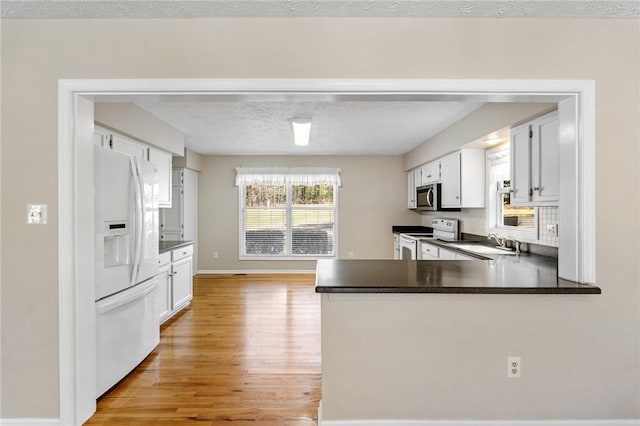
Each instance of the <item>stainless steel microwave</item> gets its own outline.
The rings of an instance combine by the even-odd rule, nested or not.
[[[419,187],[416,190],[417,210],[424,211],[460,211],[460,209],[454,208],[441,208],[441,183],[435,183]]]

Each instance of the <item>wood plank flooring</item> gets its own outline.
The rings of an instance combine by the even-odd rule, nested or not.
[[[229,276],[203,275],[194,278],[194,298],[190,307],[161,326],[160,344],[149,357],[128,376],[98,400],[97,411],[86,424],[94,426],[112,424],[140,425],[185,424],[210,425],[226,424],[243,425],[315,425],[320,394],[320,296],[314,292],[314,275],[245,275]]]

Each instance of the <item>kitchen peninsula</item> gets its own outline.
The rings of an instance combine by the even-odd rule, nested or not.
[[[465,261],[451,261],[341,260],[319,260],[317,264],[316,293],[458,293],[513,294],[600,294],[601,290],[597,287],[557,278],[557,259],[549,257],[522,254],[517,256],[503,255],[487,260]]]
[[[578,360],[580,356],[580,336],[588,332],[591,322],[582,315],[599,301],[600,287],[557,279],[557,258],[524,254],[496,256],[489,260],[454,261],[404,260],[318,260],[315,291],[321,294],[322,398],[318,416],[324,422],[355,422],[361,424],[377,419],[394,419],[394,423],[450,418],[486,420],[517,418],[535,419],[557,412],[559,397],[573,388],[572,372],[556,362],[558,354],[568,353]],[[507,378],[507,360],[514,356],[522,358],[522,378]],[[553,390],[543,385],[559,375],[562,379]],[[486,390],[491,389],[496,398],[482,403]],[[536,404],[528,404],[525,395],[539,395]]]

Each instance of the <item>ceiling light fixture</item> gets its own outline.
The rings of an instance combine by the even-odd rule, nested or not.
[[[301,146],[305,146],[309,144],[311,127],[311,118],[305,117],[294,117],[289,119],[292,127],[294,137],[294,141],[295,145]]]
[[[489,145],[493,145],[505,139],[498,137],[489,137],[483,140],[483,142],[484,144]]]

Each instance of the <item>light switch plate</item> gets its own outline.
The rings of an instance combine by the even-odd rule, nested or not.
[[[27,204],[27,224],[47,224],[47,204]]]

